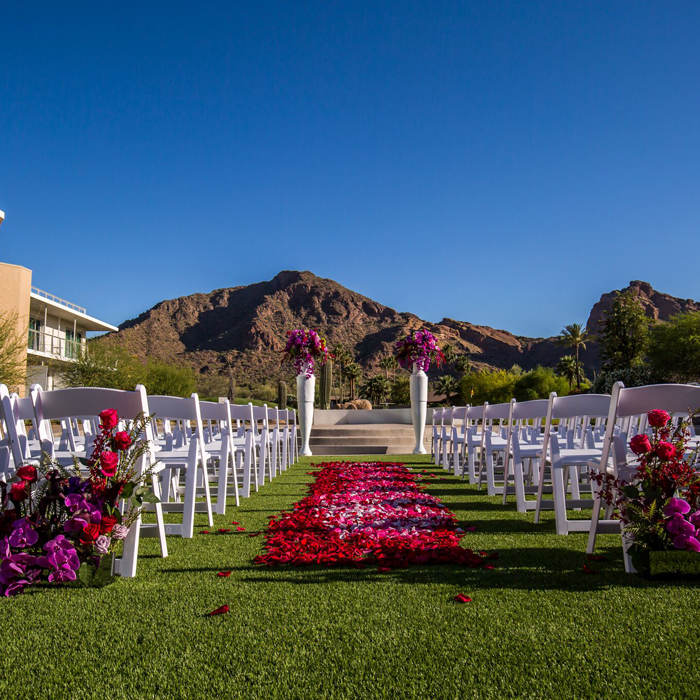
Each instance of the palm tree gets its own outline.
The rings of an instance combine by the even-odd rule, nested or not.
[[[556,372],[567,379],[569,386],[569,390],[571,390],[574,380],[577,375],[577,369],[576,358],[571,355],[564,355],[559,361],[556,367]]]
[[[386,403],[386,398],[390,391],[390,385],[387,377],[377,375],[365,381],[361,387],[360,394],[363,398],[368,398],[374,406]]]
[[[380,368],[385,369],[385,375],[388,380],[389,376],[389,371],[391,370],[394,381],[395,379],[395,372],[398,365],[396,358],[392,354],[380,360],[379,364]]]
[[[581,374],[579,354],[581,349],[586,349],[586,342],[588,339],[587,331],[581,324],[576,323],[565,326],[557,340],[557,344],[567,347],[575,348],[576,377],[577,383],[577,388],[580,389],[581,385]]]
[[[352,361],[352,357],[343,344],[337,344],[334,348],[332,353],[339,370],[339,400],[342,404],[344,391],[343,374],[344,368]]]
[[[436,380],[434,384],[434,390],[436,394],[444,394],[445,396],[446,403],[451,403],[451,395],[457,390],[458,386],[456,381],[451,375],[443,375]]]
[[[355,385],[356,381],[360,378],[362,374],[362,369],[356,362],[352,362],[345,367],[345,373],[350,385],[350,400],[354,400],[355,396]]]
[[[461,375],[465,375],[470,371],[471,367],[471,362],[468,356],[464,354],[458,355],[454,363],[455,368]]]
[[[451,344],[447,343],[442,346],[442,352],[445,359],[445,364],[450,365],[456,360],[457,354],[455,350]]]

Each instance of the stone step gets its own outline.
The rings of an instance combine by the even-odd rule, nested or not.
[[[310,437],[310,444],[326,444],[333,445],[346,444],[350,445],[371,444],[382,444],[407,443],[414,442],[414,435],[401,436],[393,435],[386,436],[362,435],[358,434],[348,435],[327,435],[317,436],[312,433]]]
[[[312,451],[314,456],[332,456],[355,455],[412,455],[414,444],[412,443],[390,448],[385,445],[375,445],[353,446],[344,445],[336,446],[311,446]]]

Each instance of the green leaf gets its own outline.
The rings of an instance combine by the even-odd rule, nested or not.
[[[624,487],[623,486],[622,491],[624,495],[631,499],[635,499],[639,497],[640,493],[637,487],[632,485],[628,485]]]
[[[152,503],[150,504],[160,503],[160,499],[158,499],[151,491],[147,491],[140,496],[141,500],[146,503]]]
[[[79,457],[78,460],[81,464],[88,467],[92,466],[92,465],[88,459],[83,457]]]
[[[94,576],[94,567],[87,562],[83,562],[80,567],[78,573],[79,579],[83,585],[88,586],[90,585]]]
[[[122,492],[121,497],[125,500],[129,499],[132,495],[134,491],[134,482],[128,482],[124,487]]]

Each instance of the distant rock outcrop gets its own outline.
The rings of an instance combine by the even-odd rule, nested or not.
[[[635,293],[649,318],[656,320],[668,320],[671,316],[679,313],[700,311],[700,304],[690,299],[681,299],[654,290],[648,282],[636,280],[630,282],[629,286],[621,290],[616,290],[602,295],[600,299],[592,308],[587,324],[587,329],[590,334],[597,335],[601,332],[606,313],[611,309],[617,294],[627,291],[631,291]]]
[[[222,368],[226,357],[232,358],[236,380],[241,381],[278,379],[281,374],[290,374],[279,366],[287,330],[298,327],[314,328],[327,337],[331,346],[341,343],[354,352],[358,362],[368,371],[378,371],[379,360],[393,352],[395,340],[411,330],[425,326],[438,337],[441,343],[451,343],[458,352],[469,352],[474,367],[510,368],[515,363],[527,371],[539,364],[552,367],[566,351],[551,338],[529,338],[516,336],[506,331],[450,319],[435,324],[425,322],[413,314],[398,312],[327,279],[320,278],[309,272],[283,271],[267,282],[216,290],[161,302],[138,317],[122,324],[119,331],[108,336],[108,342],[115,342],[142,358],[151,357],[189,364],[202,373],[217,372]],[[650,317],[665,319],[677,311],[700,310],[700,304],[655,292],[647,283],[633,282],[630,287],[636,289]],[[603,295],[592,311],[588,323],[589,332],[597,333],[604,313],[612,304],[614,293]],[[587,370],[598,369],[596,346],[592,342],[582,358]]]

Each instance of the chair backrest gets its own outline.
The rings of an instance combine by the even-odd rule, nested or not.
[[[677,384],[650,385],[639,387],[625,388],[623,382],[616,382],[613,387],[601,459],[601,465],[607,465],[613,443],[616,424],[620,419],[628,419],[638,416],[646,416],[647,412],[656,409],[664,410],[671,414],[680,414],[692,412],[700,408],[700,386],[695,385]]]
[[[45,431],[50,429],[50,421],[76,417],[84,418],[88,416],[96,418],[105,409],[114,409],[122,420],[132,421],[142,415],[149,416],[149,403],[145,388],[139,384],[134,392],[102,388],[70,388],[44,392],[39,384],[31,387],[30,399],[39,429],[39,437],[43,445],[47,440],[53,442],[53,436]],[[153,433],[150,424],[146,426],[146,439],[153,450]]]
[[[534,400],[521,402],[515,402],[513,406],[512,419],[514,421],[545,419],[547,415],[549,404],[549,399]]]
[[[606,394],[583,394],[559,397],[553,391],[551,415],[552,419],[565,419],[581,417],[596,417],[607,416],[609,412],[611,396]]]
[[[469,406],[467,409],[467,420],[476,422],[483,421],[484,417],[484,413],[489,403],[485,403],[485,404],[477,406]]]
[[[200,412],[202,421],[214,422],[220,425],[223,424],[225,428],[232,434],[235,432],[233,428],[229,399],[225,399],[222,403],[216,402],[199,401]]]
[[[186,433],[188,427],[194,422],[195,428],[195,436],[199,438],[201,449],[205,452],[203,424],[198,394],[194,393],[188,398],[152,395],[148,397],[148,403],[152,413],[158,419],[165,420],[178,421],[182,423],[184,428],[183,433]]]
[[[484,408],[484,413],[483,420],[490,422],[497,420],[502,421],[509,420],[510,418],[512,407],[512,402],[496,404],[489,405],[487,403]]]

